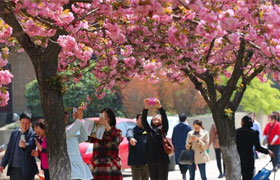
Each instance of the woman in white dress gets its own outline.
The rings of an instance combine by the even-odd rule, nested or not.
[[[80,180],[89,180],[93,179],[93,177],[89,168],[84,162],[81,156],[79,149],[79,143],[86,141],[88,138],[86,131],[84,127],[82,117],[83,119],[83,109],[79,108],[77,113],[74,113],[73,116],[75,120],[72,124],[66,126],[66,137],[67,149],[71,165],[71,179]],[[69,121],[68,119],[68,115],[69,114],[65,113],[65,122],[67,125]]]

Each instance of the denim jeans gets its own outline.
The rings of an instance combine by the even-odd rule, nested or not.
[[[197,164],[197,165],[199,169],[202,180],[207,180],[206,173],[206,164],[204,163],[202,164]],[[194,180],[195,178],[195,164],[191,164],[193,165],[189,165],[190,180]]]

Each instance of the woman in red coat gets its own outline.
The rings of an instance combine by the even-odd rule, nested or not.
[[[100,112],[103,114],[96,123],[105,126],[105,131],[103,135],[102,139],[94,138],[90,138],[90,142],[92,142],[94,148],[91,162],[93,167],[92,173],[94,177],[94,180],[122,180],[123,178],[121,171],[121,167],[119,153],[119,145],[122,140],[122,134],[120,130],[115,127],[116,123],[116,119],[114,113],[111,109],[106,108]]]
[[[278,156],[280,149],[280,123],[276,121],[278,117],[277,113],[273,112],[268,117],[269,121],[265,127],[264,132],[264,139],[267,141],[268,147],[273,153],[274,154],[274,158],[272,160],[273,166],[276,171],[277,166],[279,162]]]

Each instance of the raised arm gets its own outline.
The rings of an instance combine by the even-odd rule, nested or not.
[[[67,127],[66,128],[66,139],[72,138],[72,137],[76,136],[76,134],[80,129],[82,125],[82,122],[79,120],[74,120],[76,121]]]
[[[144,127],[145,131],[147,131],[149,134],[152,130],[150,126],[147,121],[148,109],[143,109],[142,115],[142,119],[141,119],[143,127]]]
[[[169,127],[167,116],[165,110],[164,111],[163,107],[161,107],[158,109],[161,115],[162,121],[162,126],[165,133],[167,134]]]
[[[82,121],[82,124],[80,128],[80,136],[79,134],[78,139],[79,143],[80,143],[84,142],[88,140],[88,138],[86,130],[84,126],[84,121]]]

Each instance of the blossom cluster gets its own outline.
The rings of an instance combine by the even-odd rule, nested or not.
[[[202,74],[206,72],[211,72],[217,80],[222,75],[229,78],[237,59],[237,55],[241,46],[245,46],[245,51],[254,53],[247,65],[243,69],[244,73],[251,74],[257,67],[264,66],[264,72],[257,76],[262,80],[266,73],[271,73],[276,80],[280,80],[280,73],[276,70],[280,68],[280,7],[267,1],[241,0],[128,0],[121,1],[111,0],[95,0],[84,2],[76,2],[72,3],[68,0],[14,0],[17,16],[26,33],[38,41],[38,37],[49,38],[58,32],[62,32],[56,42],[62,47],[58,59],[58,71],[65,71],[71,70],[75,72],[87,68],[94,62],[94,67],[90,70],[95,76],[99,83],[96,96],[104,97],[104,89],[111,89],[116,85],[125,85],[131,78],[136,77],[140,78],[147,77],[153,82],[157,82],[160,76],[165,75],[172,81],[179,82],[186,76],[182,70],[186,69],[195,74]],[[0,20],[0,43],[9,44],[8,40],[12,33],[12,29]],[[82,73],[75,73],[72,78],[76,81],[81,80]],[[0,65],[5,65],[6,61],[2,60],[0,55]],[[93,60],[93,56],[98,57]]]

